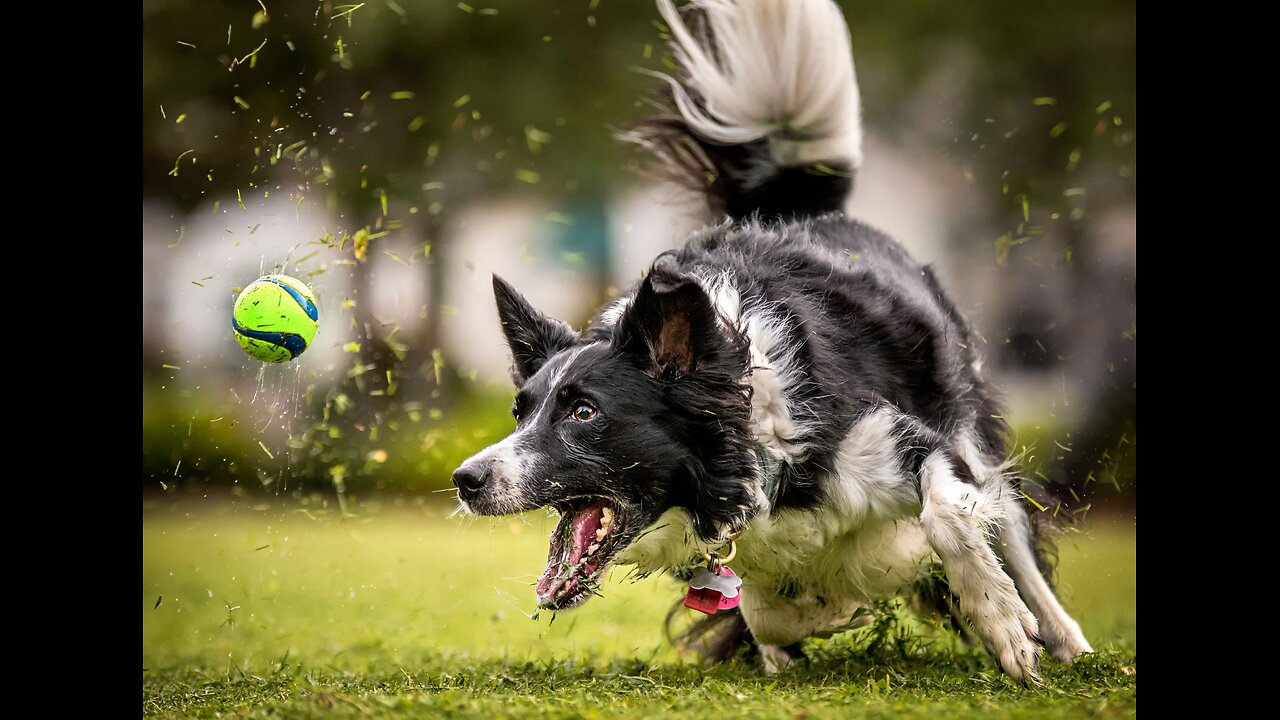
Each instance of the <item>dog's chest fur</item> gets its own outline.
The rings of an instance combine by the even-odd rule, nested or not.
[[[755,516],[738,539],[738,555],[731,565],[744,580],[744,611],[768,617],[767,624],[804,622],[810,627],[789,629],[785,634],[800,637],[846,628],[858,608],[890,596],[929,574],[935,559],[917,519],[907,508],[915,501],[897,476],[901,471],[893,451],[892,424],[887,414],[873,413],[854,426],[840,449],[837,471],[832,474],[828,500],[812,510],[789,509]],[[619,558],[621,563],[634,564],[642,573],[684,569],[699,563],[707,548],[698,542],[683,509],[670,510]],[[764,622],[752,622],[753,631],[761,636]]]
[[[756,518],[739,539],[738,555],[731,565],[743,579],[743,610],[758,641],[782,646],[809,636],[821,636],[856,626],[860,608],[867,608],[876,600],[892,597],[929,574],[936,559],[916,518],[893,520],[866,517],[860,524],[836,512],[790,510],[772,518]],[[627,550],[618,562],[636,565],[642,573],[689,567],[701,562],[706,547],[695,542],[684,511],[673,510],[666,513],[651,532]]]

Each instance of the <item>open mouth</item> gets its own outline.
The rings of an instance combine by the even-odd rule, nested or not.
[[[536,590],[539,608],[562,610],[580,606],[595,591],[608,564],[625,545],[622,539],[625,518],[618,505],[602,498],[593,497],[566,501],[555,506],[561,517],[551,536],[547,567],[537,583]]]

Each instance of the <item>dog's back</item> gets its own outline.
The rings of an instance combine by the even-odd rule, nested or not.
[[[770,423],[769,432],[758,432],[779,456],[779,478],[772,497],[775,508],[812,508],[823,499],[821,479],[833,470],[841,442],[859,418],[879,408],[892,407],[901,415],[899,432],[904,442],[931,427],[950,441],[962,429],[977,431],[982,451],[994,457],[1004,457],[1002,414],[977,369],[976,342],[934,280],[931,270],[914,262],[895,240],[861,223],[833,213],[811,218],[730,220],[699,231],[684,247],[671,253],[673,269],[698,277],[715,302],[727,329],[743,332],[755,353],[757,424]],[[597,337],[609,337],[611,310],[607,309],[596,329]]]

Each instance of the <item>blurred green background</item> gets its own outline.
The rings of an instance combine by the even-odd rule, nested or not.
[[[456,660],[577,654],[674,660],[653,626],[678,590],[666,578],[625,585],[616,572],[605,598],[551,625],[526,621],[550,523],[542,514],[499,520],[454,518],[449,474],[460,461],[512,429],[507,359],[488,287],[490,272],[500,272],[543,308],[577,325],[706,219],[679,193],[636,176],[637,159],[612,134],[648,111],[652,80],[633,69],[670,70],[665,28],[649,0],[419,1],[143,0],[143,504],[144,688],[148,714],[192,711],[205,683],[302,666],[309,678],[400,662],[440,668],[446,686]],[[1063,592],[1096,646],[1124,648],[1109,671],[1127,677],[1136,635],[1134,596],[1136,485],[1136,166],[1135,3],[1106,0],[956,3],[840,1],[850,23],[866,122],[866,157],[849,211],[892,234],[938,272],[982,337],[987,372],[1003,387],[1030,491],[1053,513],[1086,518],[1087,532],[1063,547]],[[287,366],[264,366],[243,355],[230,335],[230,305],[240,287],[271,271],[299,276],[316,291],[322,317],[314,346]],[[1100,683],[1097,669],[1079,671],[1083,686]],[[504,639],[488,644],[488,626]]]
[[[702,219],[672,191],[656,190],[628,170],[637,161],[611,134],[646,111],[650,81],[633,68],[670,69],[664,31],[650,2],[197,2],[144,1],[143,74],[143,190],[144,218],[143,493],[314,493],[356,501],[373,493],[442,490],[455,463],[511,429],[504,351],[487,288],[488,270],[499,270],[544,306],[578,323]],[[869,137],[852,211],[898,236],[921,260],[934,263],[983,336],[990,374],[1003,384],[1033,483],[1073,490],[1085,503],[1132,505],[1136,482],[1136,284],[1134,4],[1132,2],[840,3],[851,23]],[[238,288],[276,269],[309,281],[321,299],[321,331],[314,347],[290,368],[263,367],[240,354],[229,335],[228,308]]]

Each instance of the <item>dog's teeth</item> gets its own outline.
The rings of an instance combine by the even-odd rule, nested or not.
[[[606,506],[602,510],[602,526],[608,527],[612,522],[614,515],[613,511],[610,507]]]
[[[593,543],[588,547],[587,551],[587,555],[591,555],[595,553],[599,549],[600,545],[599,543]]]
[[[602,540],[606,536],[608,532],[607,528],[602,526],[603,527],[598,528],[595,534],[596,540]]]

